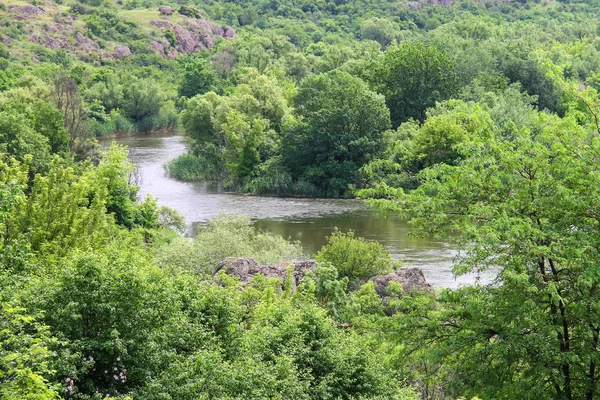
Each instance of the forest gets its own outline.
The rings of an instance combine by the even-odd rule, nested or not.
[[[594,0],[228,0],[4,0],[0,7],[0,398],[10,400],[118,400],[253,399],[375,400],[600,399],[600,23],[600,3]],[[194,238],[188,238],[186,218],[149,195],[140,199],[136,168],[123,145],[101,146],[98,138],[177,132],[187,137],[187,152],[164,165],[173,180],[218,182],[231,192],[265,196],[363,199],[372,208],[410,222],[417,235],[451,243],[458,251],[453,263],[454,275],[493,270],[494,280],[451,288],[410,285],[388,277],[410,273],[383,245],[337,229],[316,254],[305,254],[301,244],[256,228],[247,216],[222,214],[200,227]],[[232,273],[234,261],[264,266],[250,278]]]

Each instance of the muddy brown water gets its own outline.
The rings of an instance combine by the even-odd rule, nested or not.
[[[354,230],[357,236],[378,241],[388,248],[393,256],[407,266],[416,266],[422,268],[428,281],[436,287],[454,287],[475,282],[479,277],[474,274],[457,277],[452,274],[452,265],[457,253],[449,244],[428,238],[418,238],[411,235],[411,228],[407,223],[392,215],[386,217],[364,205],[361,200],[330,199],[305,199],[250,196],[225,192],[220,185],[202,182],[180,182],[169,177],[164,168],[165,163],[186,151],[186,137],[178,135],[144,135],[103,140],[102,145],[107,148],[114,141],[128,146],[130,158],[138,167],[139,174],[140,198],[150,194],[158,199],[159,204],[175,208],[185,217],[192,235],[197,225],[205,223],[220,213],[233,213],[244,214],[251,218],[257,228],[300,242],[308,256],[312,255],[326,243],[326,238],[336,227],[343,231]],[[488,275],[480,277],[484,281],[490,280]]]

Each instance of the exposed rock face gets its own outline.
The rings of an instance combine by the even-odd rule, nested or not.
[[[220,263],[215,270],[215,274],[223,269],[228,275],[236,277],[246,286],[255,275],[260,274],[266,277],[280,279],[283,285],[287,276],[287,269],[290,265],[294,266],[292,285],[292,290],[295,291],[298,285],[308,271],[315,271],[316,264],[314,260],[300,261],[286,263],[270,266],[261,266],[252,258],[227,258]]]
[[[175,12],[175,8],[169,7],[171,6],[161,5],[159,8],[159,12],[163,15],[168,16],[172,15]]]
[[[151,44],[154,51],[163,57],[174,58],[181,53],[192,54],[204,50],[212,48],[216,39],[222,37],[227,39],[235,37],[235,31],[232,27],[224,28],[222,25],[214,23],[205,19],[185,18],[183,23],[177,24],[163,20],[154,20],[149,23],[163,30],[163,35],[167,29],[171,29],[175,37],[175,46],[171,46],[164,38],[155,38]]]
[[[75,36],[77,41],[78,45],[84,52],[89,53],[100,50],[99,49],[99,47],[97,43],[91,39],[88,38],[84,36],[81,32],[77,32]]]
[[[287,275],[287,269],[290,265],[294,266],[293,274],[292,289],[295,291],[297,287],[308,271],[316,272],[316,262],[313,260],[297,261],[268,266],[259,265],[253,258],[239,258],[231,257],[222,261],[215,269],[215,274],[222,270],[227,274],[237,278],[246,286],[256,274],[261,274],[266,277],[280,279],[283,286]],[[413,290],[418,290],[431,293],[432,289],[426,280],[421,268],[411,267],[399,269],[393,273],[377,276],[369,279],[375,283],[375,289],[378,294],[383,300],[385,305],[387,299],[391,294],[387,289],[390,282],[396,282],[402,285],[405,292],[409,292]]]
[[[31,17],[37,15],[41,15],[45,14],[45,10],[41,7],[36,6],[32,5],[26,5],[22,6],[18,5],[10,5],[8,8],[9,12],[10,12],[14,15],[16,20],[26,20]]]
[[[388,297],[392,294],[387,289],[390,282],[396,282],[401,284],[405,292],[408,292],[412,290],[431,291],[431,286],[427,283],[423,272],[420,268],[412,267],[408,267],[404,268],[401,268],[390,274],[378,276],[369,279],[375,283],[375,291],[383,298]]]
[[[153,20],[149,23],[159,28],[169,28],[173,26],[174,26],[174,24],[168,21],[158,20]]]
[[[128,46],[122,45],[117,45],[114,50],[113,55],[115,59],[121,60],[127,57],[131,56],[131,52]]]
[[[447,8],[452,6],[455,2],[455,0],[420,0],[418,1],[412,1],[405,4],[410,10],[421,10],[425,6],[435,6]],[[511,4],[511,0],[492,0],[493,5],[507,4]],[[477,3],[483,4],[486,0],[471,0],[472,2]]]
[[[453,0],[428,0],[428,3],[433,6],[449,7],[453,4]]]
[[[421,10],[423,6],[423,4],[419,2],[415,1],[411,2],[408,2],[406,5],[410,8],[408,9],[415,10]]]

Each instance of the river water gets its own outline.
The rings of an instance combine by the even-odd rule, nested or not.
[[[169,178],[163,166],[167,162],[186,151],[186,138],[182,136],[147,135],[123,137],[111,140],[105,140],[101,143],[107,148],[114,141],[128,146],[130,158],[138,167],[139,174],[140,198],[150,194],[158,199],[158,203],[176,209],[185,217],[192,233],[197,224],[204,223],[220,213],[237,213],[249,216],[258,228],[300,242],[308,256],[312,255],[326,243],[326,238],[335,227],[345,231],[351,229],[368,240],[377,240],[389,249],[393,256],[407,266],[414,266],[422,268],[429,283],[439,287],[455,287],[477,281],[478,275],[468,275],[455,278],[452,272],[452,263],[457,254],[448,244],[430,239],[410,236],[411,227],[393,215],[385,217],[365,206],[361,200],[328,199],[303,199],[249,196],[224,192],[219,185],[207,183],[181,182]]]

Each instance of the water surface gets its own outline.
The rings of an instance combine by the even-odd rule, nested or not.
[[[452,273],[452,262],[457,253],[448,244],[427,238],[418,238],[411,235],[411,227],[394,216],[383,217],[377,212],[365,206],[361,200],[332,199],[303,199],[250,196],[224,192],[221,186],[215,184],[191,182],[180,182],[169,178],[164,168],[165,163],[186,151],[186,138],[182,136],[149,135],[124,137],[113,141],[129,146],[130,158],[139,168],[140,199],[150,194],[157,198],[158,203],[177,209],[186,219],[187,223],[192,227],[200,223],[204,223],[220,213],[239,213],[249,216],[258,228],[300,242],[307,254],[314,254],[326,242],[326,238],[336,227],[344,231],[351,229],[359,236],[378,241],[389,249],[394,257],[406,265],[422,268],[428,281],[434,286],[455,287],[461,284],[474,282],[478,277],[472,275],[455,278]],[[108,148],[112,140],[104,140],[103,145]]]

